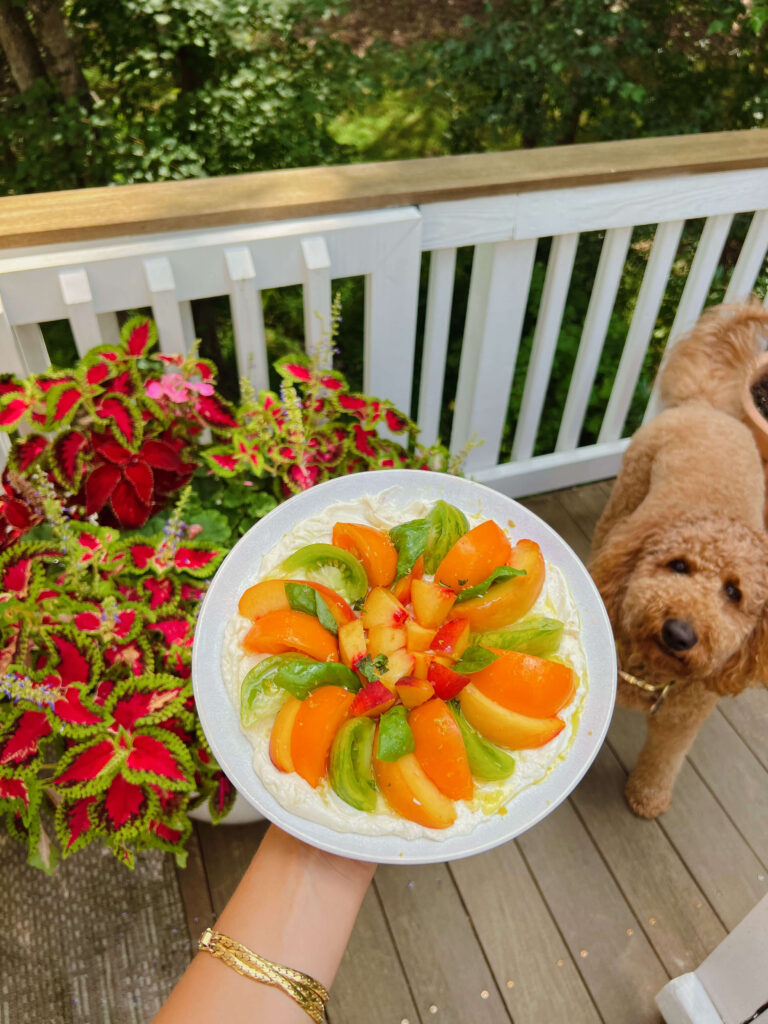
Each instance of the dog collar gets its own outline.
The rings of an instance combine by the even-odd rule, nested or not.
[[[674,680],[660,684],[652,684],[645,681],[636,676],[619,668],[618,672],[619,678],[623,681],[644,691],[651,695],[657,695],[650,709],[650,714],[655,714],[661,706],[674,682]]]

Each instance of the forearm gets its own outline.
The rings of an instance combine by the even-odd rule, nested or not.
[[[335,975],[375,866],[357,863],[323,853],[306,846],[272,826],[242,880],[214,927],[267,959],[303,971],[329,988]],[[306,1024],[310,1017],[284,992],[243,977],[207,953],[199,952],[156,1019],[156,1024],[192,1024],[226,1019],[227,1024],[251,1024],[256,1020],[268,1020],[274,1024]]]

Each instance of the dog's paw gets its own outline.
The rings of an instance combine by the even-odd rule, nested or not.
[[[625,788],[625,796],[630,807],[636,815],[649,819],[657,817],[668,809],[671,803],[672,791],[651,787],[637,780],[634,775],[630,775]]]

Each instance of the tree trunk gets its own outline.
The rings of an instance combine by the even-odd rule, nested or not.
[[[24,92],[37,78],[45,76],[45,70],[33,35],[27,23],[23,10],[13,4],[12,0],[0,0],[0,44],[5,54],[13,81],[20,92]]]
[[[78,62],[68,29],[68,25],[57,0],[27,0],[27,5],[33,16],[37,36],[44,49],[46,60],[46,66],[51,76],[58,84],[64,98],[75,98],[89,103],[88,87]]]

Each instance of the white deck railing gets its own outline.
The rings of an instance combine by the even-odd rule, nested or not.
[[[703,307],[735,213],[755,213],[727,285],[726,300],[747,298],[762,267],[768,245],[768,145],[762,132],[704,136],[377,165],[375,189],[359,186],[367,168],[323,168],[203,182],[123,187],[0,200],[0,272],[0,371],[21,374],[45,370],[48,359],[40,323],[69,319],[78,352],[118,337],[117,311],[151,306],[164,352],[185,351],[195,337],[190,300],[229,295],[239,369],[259,388],[269,386],[261,290],[303,285],[306,347],[311,351],[329,320],[333,279],[365,276],[364,387],[409,410],[414,386],[418,389],[418,419],[426,443],[436,440],[441,413],[457,247],[475,247],[450,442],[456,452],[474,437],[485,441],[468,456],[466,472],[513,497],[614,475],[626,444],[625,423],[686,220],[706,218],[670,336],[671,341],[694,322]],[[534,455],[580,232],[606,232],[554,452]],[[658,224],[615,380],[596,444],[578,444],[634,226]],[[510,460],[500,462],[502,439],[538,239],[553,239]],[[420,381],[413,381],[421,259],[429,252],[429,278]],[[237,225],[189,227],[216,222],[215,198],[202,189],[218,190],[221,222],[245,220]],[[292,188],[314,179],[314,197],[286,198]],[[248,204],[230,198],[251,183]],[[296,209],[319,211],[317,216],[295,216]],[[653,395],[646,416],[658,408]]]

